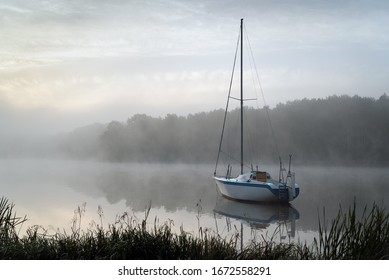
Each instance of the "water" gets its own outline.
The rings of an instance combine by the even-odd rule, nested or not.
[[[271,237],[278,242],[291,240],[312,242],[318,231],[318,216],[325,210],[327,219],[334,217],[341,206],[345,211],[356,201],[359,211],[366,205],[371,206],[374,201],[388,208],[389,204],[389,173],[387,168],[299,167],[295,167],[296,179],[301,187],[301,194],[290,206],[244,203],[228,200],[219,195],[212,178],[213,166],[207,165],[165,164],[121,164],[87,161],[19,159],[1,159],[0,164],[0,196],[4,196],[14,203],[17,216],[27,215],[28,220],[21,229],[22,234],[29,226],[40,225],[51,232],[60,231],[70,232],[77,208],[83,209],[82,228],[85,230],[97,223],[106,227],[124,213],[140,221],[145,218],[146,210],[151,206],[147,221],[150,227],[168,223],[178,233],[181,228],[195,235],[205,231],[213,232],[228,237],[242,233],[244,243],[265,237]],[[272,174],[277,175],[277,167],[272,167]],[[100,208],[103,212],[102,217],[98,214]]]

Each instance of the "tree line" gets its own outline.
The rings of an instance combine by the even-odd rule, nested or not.
[[[355,96],[332,96],[321,99],[305,99],[279,104],[274,108],[245,108],[244,143],[248,148],[245,154],[246,161],[268,161],[277,162],[279,156],[286,158],[291,154],[296,162],[303,164],[385,165],[389,165],[389,97],[385,94],[378,99]],[[224,115],[223,109],[184,116],[170,115],[158,118],[140,114],[134,115],[125,122],[113,121],[107,125],[97,124],[78,129],[70,133],[61,141],[60,150],[68,156],[83,158],[95,158],[112,161],[213,163],[216,161]],[[239,128],[239,109],[233,109],[228,114],[221,151],[225,161],[233,161],[239,158],[240,145]]]

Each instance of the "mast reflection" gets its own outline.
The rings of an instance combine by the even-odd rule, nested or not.
[[[296,227],[295,223],[300,217],[300,215],[296,208],[289,204],[281,203],[255,203],[245,202],[228,199],[220,195],[218,195],[213,213],[234,219],[249,226],[252,230],[260,230],[267,229],[270,225],[274,224],[285,229],[289,237],[295,237]]]

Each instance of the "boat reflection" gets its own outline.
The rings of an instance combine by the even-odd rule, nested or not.
[[[289,204],[273,203],[253,203],[237,201],[228,199],[220,195],[218,195],[215,208],[214,209],[214,213],[237,220],[244,224],[248,225],[252,230],[261,230],[266,229],[273,224],[286,229],[289,237],[295,237],[296,228],[295,223],[300,217],[299,212],[294,207]]]

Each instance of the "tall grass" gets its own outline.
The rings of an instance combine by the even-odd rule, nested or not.
[[[14,206],[14,204],[9,202],[6,198],[2,197],[0,200],[0,240],[3,241],[3,240],[16,239],[18,238],[18,232],[16,232],[18,227],[22,225],[26,220],[26,217],[17,217],[13,210]]]
[[[44,228],[38,226],[30,227],[23,237],[18,237],[17,228],[25,221],[25,217],[17,217],[13,211],[14,205],[4,198],[0,202],[0,259],[7,259],[389,259],[389,217],[383,208],[374,205],[370,212],[365,211],[361,219],[357,219],[355,206],[346,213],[340,211],[337,217],[329,223],[325,219],[325,215],[319,218],[319,237],[310,246],[299,243],[278,243],[272,237],[252,242],[241,249],[239,232],[227,239],[200,227],[197,237],[181,229],[180,233],[172,232],[171,221],[159,226],[154,219],[154,226],[150,229],[146,227],[149,211],[146,210],[144,219],[140,221],[125,213],[117,218],[115,222],[104,229],[102,225],[97,225],[85,231],[81,230],[81,221],[85,207],[77,207],[71,233],[59,232],[50,235]],[[98,211],[102,222],[102,209]]]
[[[386,210],[374,203],[370,211],[365,207],[363,212],[361,218],[357,218],[356,207],[356,203],[345,213],[340,209],[336,218],[332,220],[330,224],[325,220],[325,212],[323,209],[323,219],[319,219],[319,238],[314,240],[314,251],[317,259],[389,259],[389,214],[384,211]]]

